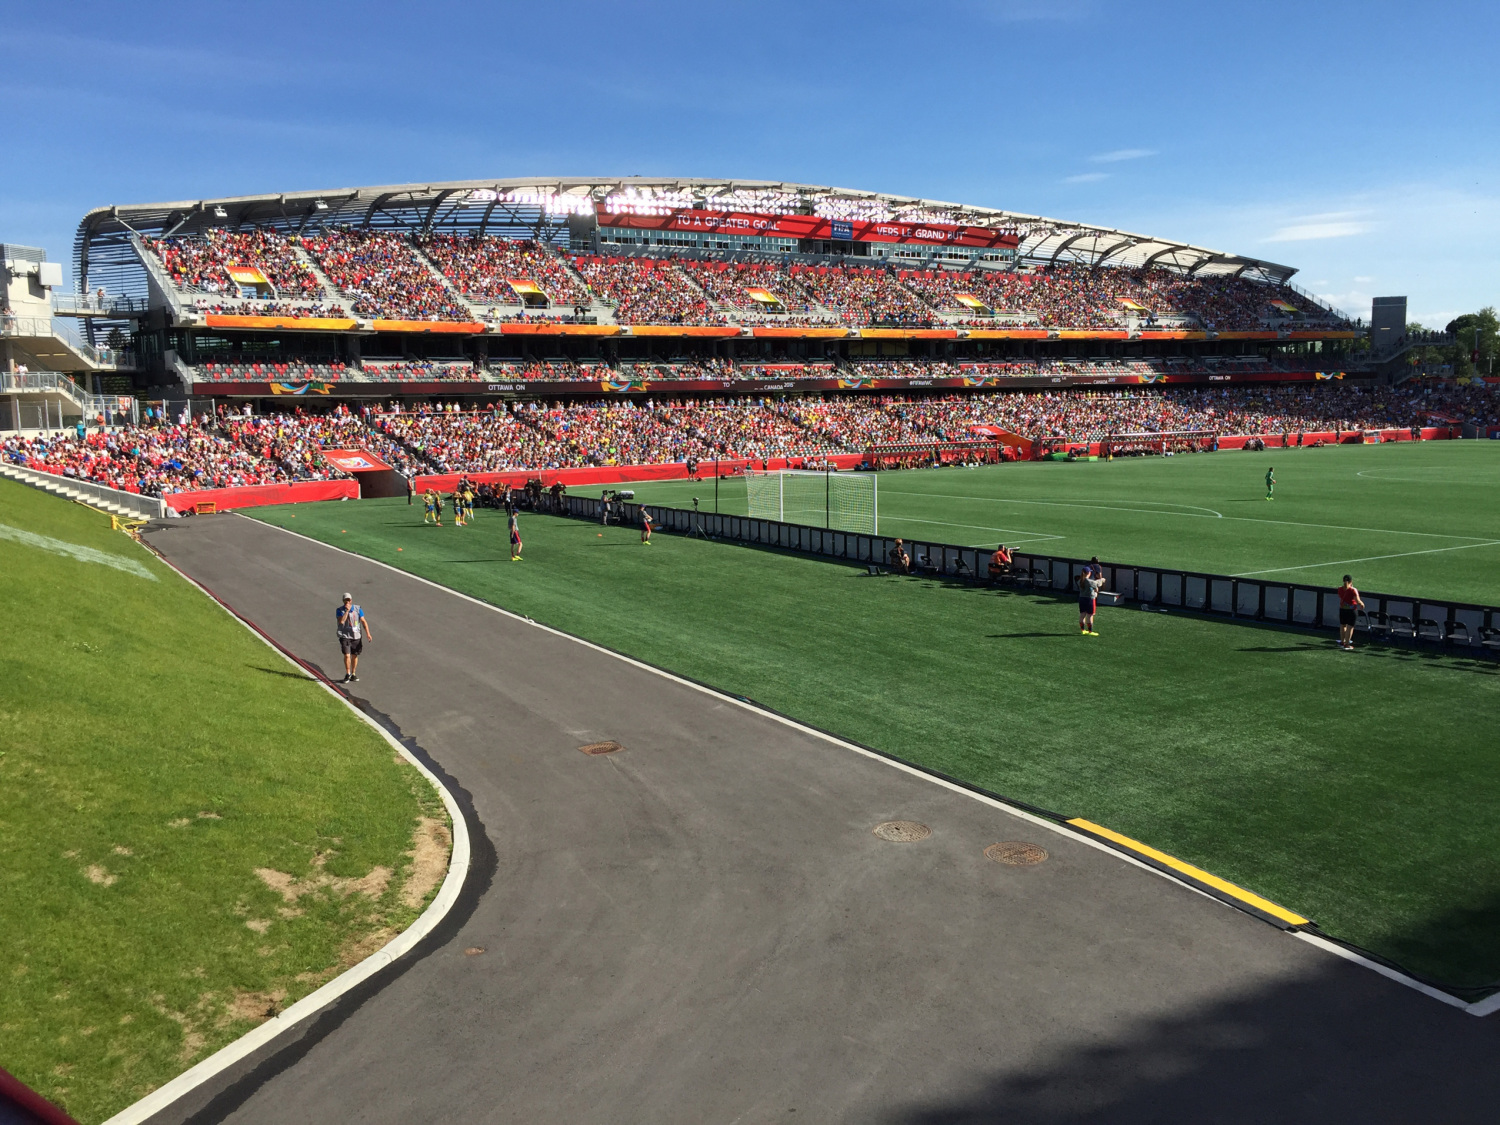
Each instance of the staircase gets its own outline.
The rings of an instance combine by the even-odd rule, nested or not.
[[[479,322],[485,319],[483,307],[472,301],[455,286],[450,279],[445,276],[420,246],[408,241],[407,245],[417,260],[449,294],[452,299],[469,313],[471,320]]]
[[[615,313],[615,306],[603,301],[592,290],[586,280],[572,264],[566,255],[549,244],[541,244],[547,253],[551,254],[564,271],[590,300],[589,313],[599,325],[618,323]]]
[[[166,513],[166,504],[162,499],[121,491],[91,482],[77,480],[16,465],[0,463],[0,476],[7,478],[59,497],[84,503],[114,515],[133,519],[162,518]]]
[[[322,269],[316,258],[299,244],[293,247],[293,251],[305,265],[307,265],[326,293],[329,302],[338,304],[350,318],[356,318],[357,314],[353,311],[352,303],[331,280]]]

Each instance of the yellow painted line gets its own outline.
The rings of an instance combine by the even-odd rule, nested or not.
[[[1091,834],[1099,836],[1152,859],[1196,881],[1212,887],[1263,912],[1294,926],[1307,925],[1310,920],[1240,887],[1142,843],[1082,818],[1075,818],[1066,822]]]

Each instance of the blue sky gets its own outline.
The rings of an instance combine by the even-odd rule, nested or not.
[[[927,0],[923,3],[547,3],[134,3],[5,6],[1,128],[8,174],[0,188],[0,239],[44,246],[54,258],[68,258],[76,221],[93,205],[373,184],[534,174],[664,174],[780,179],[898,192],[1093,222],[1299,266],[1297,282],[1365,317],[1371,295],[1409,294],[1412,318],[1432,325],[1500,299],[1500,73],[1493,65],[1500,5],[1475,3],[1112,3],[1078,0]]]

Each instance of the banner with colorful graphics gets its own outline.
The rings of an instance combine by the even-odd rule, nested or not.
[[[648,388],[648,381],[643,378],[617,378],[601,380],[600,388],[606,392],[621,393],[645,392]]]
[[[231,279],[238,285],[264,287],[270,286],[270,282],[262,271],[256,267],[232,264],[228,264],[225,268]]]
[[[1273,299],[1269,304],[1288,313],[1294,313],[1298,312],[1297,307],[1289,302],[1281,299]]]
[[[519,296],[523,298],[530,296],[545,298],[547,295],[535,281],[526,279],[507,278],[507,285]]]
[[[1314,372],[1315,380],[1323,381],[1330,380],[1341,380],[1345,377],[1345,372]]]
[[[363,450],[349,449],[325,449],[321,450],[324,459],[335,468],[348,473],[379,470],[388,470],[392,467],[373,455]]]
[[[328,395],[335,385],[326,381],[310,381],[301,383],[281,382],[273,382],[269,384],[272,395],[305,395],[310,393],[315,394]]]
[[[1130,297],[1117,297],[1117,302],[1129,310],[1141,312],[1150,312],[1148,308]]]
[[[990,310],[988,305],[976,296],[968,293],[957,293],[954,298],[962,305],[973,310],[988,313]]]
[[[836,380],[839,389],[849,390],[854,389],[867,389],[876,385],[875,377],[868,377],[849,378],[841,377]]]
[[[988,376],[964,376],[961,383],[965,387],[992,387],[1001,386],[1004,377],[990,375]]]
[[[989,248],[1016,248],[1019,244],[1019,234],[1011,230],[938,223],[839,221],[836,232],[834,220],[810,215],[772,215],[741,212],[723,212],[684,208],[651,215],[609,211],[601,206],[596,217],[601,227],[667,231],[682,231],[728,236],[780,237],[802,239],[835,239],[863,242],[911,243]]]
[[[745,290],[751,299],[759,303],[769,305],[779,305],[783,302],[767,289],[756,287],[750,287]]]

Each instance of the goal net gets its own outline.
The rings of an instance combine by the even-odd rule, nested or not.
[[[878,531],[877,481],[874,474],[867,473],[790,470],[766,472],[747,470],[745,474],[749,516],[803,525],[874,534]]]

